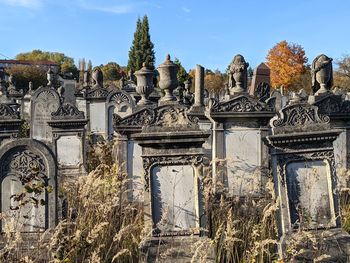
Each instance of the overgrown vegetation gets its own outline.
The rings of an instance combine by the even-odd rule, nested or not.
[[[216,255],[216,261],[229,263],[240,262],[271,262],[277,258],[276,251],[277,235],[276,230],[275,213],[277,206],[274,196],[272,180],[266,184],[267,192],[263,198],[255,198],[252,196],[245,198],[226,198],[224,192],[220,195],[215,195],[212,178],[205,178],[205,188],[206,210],[208,212],[209,236],[213,239]]]

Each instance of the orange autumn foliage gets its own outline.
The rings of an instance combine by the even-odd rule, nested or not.
[[[302,74],[306,71],[306,64],[308,60],[305,55],[305,51],[300,45],[292,43],[288,43],[287,41],[282,41],[277,44],[271,49],[270,49],[266,58],[267,60],[267,65],[269,66],[271,73],[271,81],[272,87],[276,88],[282,86],[287,89],[292,86],[293,82]]]

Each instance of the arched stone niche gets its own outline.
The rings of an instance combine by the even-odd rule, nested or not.
[[[40,232],[55,226],[57,222],[57,191],[56,160],[50,149],[44,144],[36,140],[30,139],[19,139],[7,143],[0,148],[0,205],[1,211],[10,214],[10,221],[13,221],[21,232]],[[10,206],[15,207],[17,203],[11,196],[15,194],[19,194],[24,191],[24,185],[30,180],[34,183],[41,182],[53,189],[50,193],[46,190],[41,194],[35,196],[39,203],[41,198],[45,203],[37,205],[37,208],[33,203],[29,203],[17,210],[12,210]],[[33,193],[27,193],[26,198],[35,197]],[[34,180],[32,179],[31,174],[34,172],[38,173]],[[3,231],[5,222],[1,221],[1,231]]]

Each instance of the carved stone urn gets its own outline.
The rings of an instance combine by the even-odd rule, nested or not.
[[[230,72],[231,84],[230,82],[231,95],[234,95],[231,93],[239,93],[246,92],[247,90],[247,69],[249,65],[249,63],[247,63],[242,55],[236,55],[233,60],[230,66]],[[234,84],[232,80],[232,78],[234,80]]]
[[[160,100],[160,102],[163,102],[176,101],[176,97],[173,95],[173,91],[178,85],[177,74],[178,70],[178,66],[175,64],[170,59],[170,55],[168,54],[164,63],[159,66],[158,69],[160,77],[159,84],[160,89],[162,89],[165,93],[165,94]]]
[[[326,93],[331,89],[332,85],[333,76],[332,63],[332,58],[330,58],[323,54],[321,54],[315,58],[312,64],[312,84],[316,92],[315,95],[318,95]]]
[[[134,73],[137,79],[137,83],[136,92],[141,96],[141,100],[136,104],[139,105],[148,105],[153,103],[148,99],[149,95],[153,92],[154,88],[153,83],[153,79],[154,71],[147,68],[146,63],[143,63],[143,67],[139,70]]]

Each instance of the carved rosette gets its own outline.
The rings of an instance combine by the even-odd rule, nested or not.
[[[146,192],[149,192],[150,190],[151,171],[153,167],[158,166],[184,165],[191,165],[196,166],[200,165],[203,161],[203,156],[201,155],[195,155],[185,156],[181,155],[183,156],[145,156],[143,157],[144,179],[144,184],[145,182],[144,188]]]

